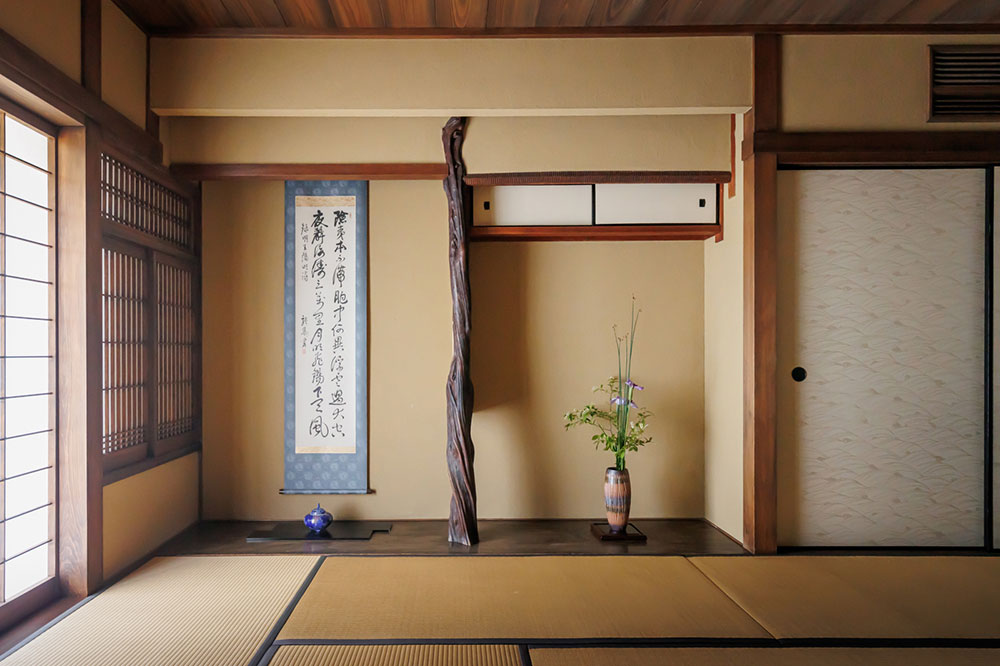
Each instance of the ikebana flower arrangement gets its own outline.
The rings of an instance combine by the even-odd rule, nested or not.
[[[634,399],[636,391],[643,391],[644,387],[637,384],[631,379],[631,365],[637,322],[640,311],[636,310],[633,298],[630,330],[628,336],[619,336],[615,327],[615,340],[618,356],[618,374],[609,378],[607,382],[595,387],[592,391],[608,396],[607,402],[600,405],[589,404],[580,409],[571,411],[564,416],[566,429],[581,425],[590,425],[598,430],[591,438],[597,448],[612,452],[615,457],[615,466],[607,468],[604,487],[607,518],[612,532],[623,532],[627,527],[631,501],[631,485],[625,461],[627,452],[637,452],[640,447],[650,442],[652,438],[645,434],[650,411],[637,405]]]

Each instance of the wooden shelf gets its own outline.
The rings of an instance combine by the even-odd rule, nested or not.
[[[644,225],[592,225],[570,226],[472,226],[469,231],[469,240],[474,242],[495,241],[659,241],[704,240],[720,235],[723,227],[718,224],[680,225]]]
[[[464,177],[464,183],[469,186],[553,185],[627,184],[670,183],[729,183],[733,177],[729,171],[562,171],[560,172],[533,172],[469,174]]]

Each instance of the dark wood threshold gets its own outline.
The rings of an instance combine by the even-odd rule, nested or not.
[[[726,171],[553,171],[551,172],[520,172],[469,174],[464,177],[463,182],[470,186],[554,185],[627,184],[672,183],[729,183],[732,179],[732,174]]]
[[[675,225],[644,224],[642,225],[584,225],[560,226],[472,226],[469,231],[469,240],[474,242],[493,241],[671,241],[704,240],[714,237],[722,232],[721,224]]]
[[[108,485],[174,460],[200,451],[203,445],[198,442],[162,454],[158,456],[145,458],[139,461],[116,469],[105,471],[103,477],[103,485]]]
[[[34,613],[0,633],[0,657],[4,656],[8,651],[27,639],[64,613],[80,602],[82,598],[70,596],[64,596],[56,599]]]
[[[591,535],[589,526],[596,520],[478,520],[480,542],[473,546],[463,546],[448,542],[448,520],[395,520],[390,533],[377,533],[368,541],[280,541],[247,543],[246,538],[252,531],[271,528],[275,522],[223,521],[205,521],[191,527],[156,551],[159,556],[222,554],[281,554],[298,553],[335,555],[464,556],[607,555],[742,555],[746,552],[728,536],[701,519],[634,519],[630,521],[648,536],[646,544],[602,542]]]
[[[171,170],[176,176],[193,181],[240,179],[275,180],[443,180],[447,174],[446,164],[442,163],[354,163],[332,164],[276,163],[267,164],[261,163],[224,164],[220,163],[177,163],[171,166]]]

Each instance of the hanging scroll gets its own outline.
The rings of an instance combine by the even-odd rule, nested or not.
[[[285,433],[284,450],[286,494],[368,493],[367,464],[367,181],[285,181]]]

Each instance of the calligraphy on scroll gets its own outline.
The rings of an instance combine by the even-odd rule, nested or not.
[[[355,196],[295,196],[295,316],[296,328],[295,351],[295,453],[355,453],[357,449],[356,428],[356,350],[355,327],[357,311],[356,221],[357,203]]]

